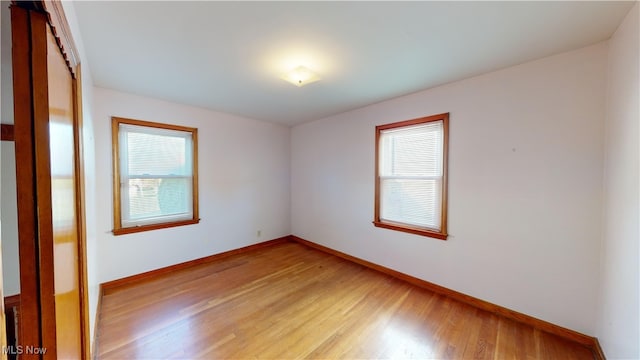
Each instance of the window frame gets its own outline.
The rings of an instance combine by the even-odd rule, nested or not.
[[[132,119],[117,117],[112,117],[112,149],[113,191],[114,223],[113,235],[120,235],[153,230],[199,223],[198,200],[198,147],[197,128]],[[192,218],[185,220],[170,221],[126,227],[122,225],[121,183],[120,165],[120,146],[119,133],[120,124],[124,124],[152,128],[186,132],[191,133],[192,141],[192,205]]]
[[[442,240],[446,240],[448,236],[447,230],[448,188],[448,159],[449,113],[443,113],[424,117],[376,126],[375,147],[375,188],[374,211],[374,226],[438,239]],[[407,127],[433,122],[442,121],[443,125],[443,163],[441,205],[441,225],[440,230],[403,223],[386,220],[382,220],[380,216],[381,210],[381,203],[380,199],[381,191],[380,160],[380,143],[381,133],[386,130]]]

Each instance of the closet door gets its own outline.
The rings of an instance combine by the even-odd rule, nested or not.
[[[18,70],[31,76],[18,75],[19,81],[14,81],[14,90],[23,91],[30,101],[26,103],[24,97],[16,98],[15,130],[16,134],[16,164],[18,180],[18,218],[22,299],[27,302],[23,312],[27,320],[21,322],[22,338],[30,344],[37,344],[46,349],[43,358],[77,359],[86,358],[85,287],[83,276],[84,260],[82,239],[79,164],[79,131],[76,86],[76,75],[59,35],[62,29],[53,27],[44,9],[30,10],[14,7],[12,13],[13,26],[28,26],[28,44],[22,44],[29,54],[14,54],[14,66],[26,55],[30,60]],[[40,330],[40,335],[34,334],[35,323]],[[29,80],[29,90],[20,82]],[[25,107],[20,112],[17,107]]]
[[[78,243],[79,235],[78,226],[76,186],[74,125],[75,121],[73,79],[69,69],[49,26],[46,26],[48,91],[48,123],[41,130],[48,130],[48,134],[40,134],[43,142],[48,136],[50,165],[42,171],[50,181],[50,190],[43,186],[41,192],[50,191],[51,203],[53,251],[53,272],[55,302],[55,319],[57,354],[59,359],[81,359],[81,312]]]
[[[0,349],[7,349],[7,340],[6,321],[5,316],[4,301],[0,301],[0,334],[2,335],[0,338]],[[2,278],[2,254],[1,237],[0,240],[0,299],[4,299],[3,285]],[[4,360],[8,358],[4,351],[0,353],[0,360]]]

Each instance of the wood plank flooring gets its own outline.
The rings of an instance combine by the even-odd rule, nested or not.
[[[594,359],[591,351],[585,347],[414,286],[386,275],[297,243],[284,243],[202,264],[139,283],[119,287],[106,292],[102,299],[97,341],[97,358],[102,359],[250,359],[333,358],[352,359],[410,358],[436,359]]]

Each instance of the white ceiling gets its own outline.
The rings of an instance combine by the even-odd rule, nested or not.
[[[95,85],[273,122],[292,125],[324,117],[431,87],[595,43],[609,38],[632,6],[633,2],[266,2],[88,2],[74,2],[84,44]],[[299,88],[279,79],[283,72],[300,65],[306,66],[322,77],[321,81]]]

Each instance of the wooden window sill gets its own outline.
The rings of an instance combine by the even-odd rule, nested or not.
[[[121,235],[139,232],[155,230],[186,225],[196,224],[200,222],[200,219],[191,219],[193,220],[188,220],[172,222],[147,225],[115,229],[112,231],[115,236]]]
[[[441,240],[447,240],[448,234],[439,232],[432,230],[417,227],[413,227],[409,225],[397,223],[392,223],[377,221],[373,221],[374,226],[413,234],[434,238]]]

